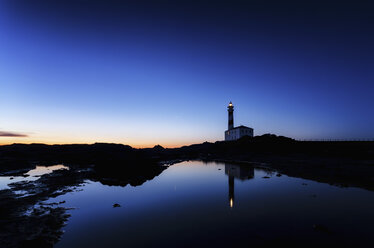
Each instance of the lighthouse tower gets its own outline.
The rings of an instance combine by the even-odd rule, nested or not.
[[[227,108],[228,108],[228,130],[230,130],[234,128],[234,121],[233,117],[234,107],[231,101],[230,102]]]
[[[230,102],[227,108],[228,112],[228,130],[225,131],[225,141],[228,141],[240,139],[241,137],[246,136],[253,137],[253,129],[242,125],[237,127],[234,127],[234,119],[233,117],[234,107],[231,101]]]

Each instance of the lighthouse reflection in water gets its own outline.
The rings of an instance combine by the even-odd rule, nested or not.
[[[112,186],[89,180],[76,191],[50,199],[47,203],[62,202],[61,206],[76,208],[68,211],[71,215],[61,240],[56,244],[56,248],[107,247],[212,247],[216,248],[239,247],[268,247],[283,241],[295,241],[292,247],[300,243],[299,248],[308,245],[318,247],[322,243],[326,247],[348,247],[365,247],[373,243],[374,203],[373,191],[350,187],[344,188],[285,175],[275,176],[276,171],[246,165],[242,166],[215,162],[185,161],[168,167],[158,176],[138,186]],[[333,234],[317,232],[312,226],[321,223]],[[121,204],[119,208],[112,208],[113,203]]]
[[[233,208],[235,199],[234,193],[235,189],[235,178],[240,180],[243,181],[251,179],[255,178],[254,177],[254,168],[250,166],[244,166],[235,164],[225,163],[225,174],[228,175],[229,191],[229,204],[231,208]]]

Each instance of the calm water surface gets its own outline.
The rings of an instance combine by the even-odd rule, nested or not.
[[[24,181],[34,181],[40,178],[42,175],[51,173],[56,170],[67,169],[68,171],[69,167],[59,164],[60,165],[46,166],[36,166],[36,168],[31,170],[24,174],[24,176],[0,176],[0,190],[7,189],[11,188],[7,184],[14,183]]]
[[[65,233],[56,246],[60,248],[73,247],[187,247],[195,246],[242,247],[275,243],[340,245],[355,244],[362,245],[373,243],[374,203],[374,192],[356,188],[342,188],[312,181],[289,177],[285,175],[278,177],[275,172],[255,168],[219,163],[207,163],[194,161],[175,164],[167,169],[154,179],[136,187],[106,186],[100,183],[89,181],[81,187],[81,191],[69,193],[49,200],[49,202],[66,201],[63,206],[77,208],[69,211],[72,215],[64,229]],[[119,203],[121,207],[113,208],[113,203]]]

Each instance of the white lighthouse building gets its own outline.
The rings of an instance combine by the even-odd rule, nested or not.
[[[253,128],[250,128],[242,125],[237,127],[234,127],[234,116],[233,118],[234,107],[232,103],[233,102],[230,102],[227,108],[228,108],[228,130],[225,131],[225,141],[235,140],[239,139],[244,136],[248,136],[253,137]]]

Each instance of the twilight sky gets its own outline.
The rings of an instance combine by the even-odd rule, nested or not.
[[[374,5],[367,1],[356,1],[335,3],[327,1],[107,1],[72,0],[36,1],[2,0],[0,4],[0,144],[41,142],[46,143],[78,143],[111,142],[128,144],[137,147],[148,147],[158,144],[171,147],[206,141],[222,140],[224,131],[227,127],[227,104],[231,100],[235,105],[234,124],[253,127],[256,135],[271,133],[302,139],[351,139],[374,138]]]

